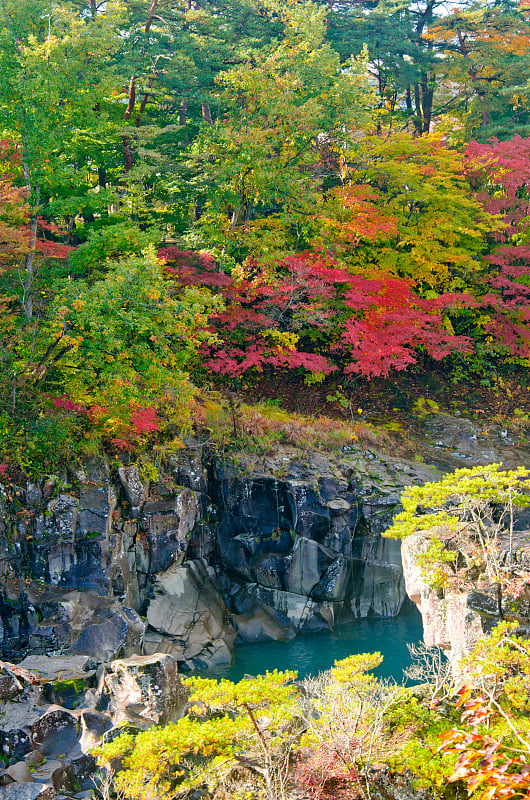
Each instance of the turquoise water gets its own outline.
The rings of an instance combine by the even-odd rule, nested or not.
[[[375,673],[380,678],[392,678],[401,683],[403,670],[411,663],[407,643],[419,643],[423,635],[421,616],[411,603],[396,618],[376,618],[359,620],[343,626],[337,627],[334,631],[301,635],[288,642],[262,642],[254,644],[243,644],[236,647],[231,665],[208,670],[208,677],[225,678],[235,681],[239,680],[246,674],[257,675],[276,668],[298,670],[299,678],[317,674],[331,667],[334,661],[352,654],[380,651],[384,658],[382,665]]]

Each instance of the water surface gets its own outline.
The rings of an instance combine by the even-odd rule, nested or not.
[[[392,678],[401,683],[403,670],[411,663],[407,643],[417,643],[422,640],[423,632],[421,616],[414,605],[408,602],[398,617],[363,619],[337,628],[333,631],[300,635],[288,642],[272,641],[237,645],[231,665],[211,669],[204,673],[210,677],[225,678],[235,681],[240,680],[245,674],[258,675],[274,669],[283,670],[287,669],[298,670],[298,678],[317,674],[331,667],[334,661],[352,654],[379,651],[384,657],[383,664],[373,673],[382,678]]]

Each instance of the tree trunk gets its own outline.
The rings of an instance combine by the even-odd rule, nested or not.
[[[415,115],[414,119],[415,135],[419,135],[423,132],[422,115],[421,99],[420,92],[420,87],[418,83],[414,83],[414,97]]]
[[[328,0],[327,7],[325,22],[326,26],[326,29],[329,30],[331,26],[332,21],[332,17],[333,7],[334,0]]]
[[[129,172],[133,165],[134,155],[134,151],[131,142],[131,138],[128,134],[124,134],[122,138],[124,161],[124,166],[125,172]],[[136,76],[133,74],[130,79],[128,94],[128,103],[124,115],[124,119],[128,121],[133,113],[136,97]]]
[[[421,134],[429,132],[432,116],[432,109],[434,93],[431,83],[432,75],[422,71],[420,79],[420,84],[415,87],[418,94],[416,102],[416,111],[419,118],[417,128],[417,132]],[[425,8],[419,17],[415,30],[419,46],[425,29],[433,21],[433,12],[435,4],[435,0],[429,0]],[[432,41],[428,40],[428,51],[432,54],[433,47]]]
[[[23,290],[22,299],[22,305],[25,317],[30,322],[33,315],[33,286],[35,279],[35,269],[34,260],[36,248],[37,232],[38,221],[37,216],[37,208],[40,194],[38,186],[34,190],[31,183],[31,176],[28,163],[24,162],[23,167],[24,177],[29,199],[31,203],[30,230],[30,237],[28,253],[26,255],[24,265],[24,277],[22,285]]]
[[[202,106],[202,119],[210,125],[214,125],[213,124],[211,113],[211,109],[209,103],[203,103]]]
[[[124,167],[126,173],[132,168],[134,160],[134,151],[130,136],[125,133],[122,137],[124,160]],[[128,104],[123,118],[128,121],[133,113],[136,99],[136,75],[134,74],[130,78]],[[149,10],[145,28],[145,35],[148,36],[158,4],[158,0],[153,0]],[[140,111],[136,121],[136,127],[140,126],[141,117],[149,96],[145,93],[141,102]]]
[[[410,85],[408,85],[406,89],[406,93],[405,98],[407,111],[412,114],[413,112],[411,89]]]
[[[422,133],[429,133],[432,116],[432,111],[434,92],[431,84],[427,75],[424,75],[421,84],[421,95],[422,117]]]
[[[179,108],[179,124],[182,126],[186,125],[187,119],[188,103],[188,99],[184,98],[181,102]]]
[[[124,166],[125,172],[131,171],[134,161],[134,150],[131,144],[131,137],[127,135],[123,135],[122,140],[124,159]]]
[[[158,4],[158,0],[153,0],[152,4],[150,8],[146,24],[145,31],[145,35],[149,35],[148,34],[150,30],[156,9]]]
[[[474,86],[475,91],[484,106],[482,113],[482,123],[483,127],[489,124],[490,119],[487,107],[487,92],[481,87],[479,78],[477,72],[471,61],[470,53],[461,30],[457,31],[460,50],[463,56],[469,63],[468,73]]]
[[[30,322],[33,315],[33,284],[35,279],[34,264],[35,247],[37,232],[37,215],[32,213],[30,223],[30,249],[25,258],[24,271],[23,292],[22,303],[25,317]]]

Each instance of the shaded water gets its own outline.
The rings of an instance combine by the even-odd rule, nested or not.
[[[380,678],[392,678],[401,683],[403,670],[411,663],[407,643],[419,643],[423,635],[421,615],[410,602],[406,606],[396,618],[376,618],[359,620],[346,625],[337,627],[334,631],[300,635],[288,642],[273,641],[238,645],[231,665],[208,670],[207,677],[226,678],[235,681],[239,680],[246,674],[256,675],[275,668],[281,670],[289,669],[298,670],[298,678],[317,674],[331,667],[334,661],[352,654],[379,651],[384,657],[382,665],[374,672]]]

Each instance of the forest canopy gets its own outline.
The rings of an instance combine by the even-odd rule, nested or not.
[[[200,419],[203,391],[235,386],[257,374],[303,376],[307,382],[378,380],[410,368],[428,371],[442,361],[449,377],[488,382],[516,373],[524,383],[530,346],[529,193],[530,157],[529,8],[512,1],[447,4],[433,0],[348,0],[317,2],[262,0],[157,0],[66,2],[5,0],[0,9],[0,326],[0,468],[34,472],[78,449],[104,446],[133,453],[157,435],[176,441]]]

